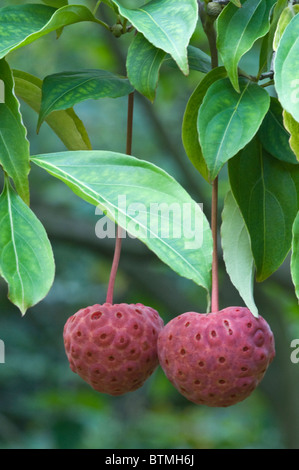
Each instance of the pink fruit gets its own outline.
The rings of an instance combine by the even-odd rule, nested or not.
[[[260,315],[257,319],[247,308],[237,307],[229,307],[218,312],[207,314],[199,314],[195,312],[187,312],[171,320],[161,331],[158,338],[158,354],[161,366],[168,378],[183,396],[192,402],[213,407],[224,407],[236,404],[249,396],[261,381],[268,367],[275,355],[274,337],[268,324]]]
[[[76,373],[96,390],[100,392],[112,395],[120,395],[138,389],[153,372],[158,365],[157,346],[158,335],[163,326],[163,321],[156,310],[141,304],[112,304],[106,303],[102,305],[97,304],[80,310],[68,319],[64,327],[63,335],[65,348],[71,370]]]

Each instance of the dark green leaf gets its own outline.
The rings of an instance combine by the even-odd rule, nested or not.
[[[38,122],[38,130],[42,123],[49,114],[54,111],[67,109],[72,107],[78,103],[88,99],[97,99],[109,97],[115,98],[129,94],[134,90],[128,80],[124,78],[104,70],[85,70],[81,71],[59,73],[47,76],[43,81],[42,92],[42,99],[40,112]]]
[[[24,4],[26,5],[11,6],[0,8],[0,58],[4,57],[10,52],[28,44],[51,32],[71,24],[84,21],[98,21],[92,14],[89,9],[84,6],[78,5],[68,5],[58,10],[50,6],[37,4]]]
[[[0,77],[4,84],[5,94],[5,98],[4,103],[0,103],[0,164],[7,173],[13,180],[17,191],[26,203],[29,204],[29,190],[28,175],[30,170],[29,161],[29,143],[26,137],[27,133],[22,121],[19,103],[14,94],[14,84],[11,71],[4,58],[0,62]]]
[[[175,180],[161,169],[152,164],[130,156],[107,151],[95,151],[83,152],[66,152],[32,157],[33,162],[46,170],[52,175],[60,179],[70,187],[76,195],[106,211],[109,217],[114,220],[129,233],[138,238],[144,243],[165,263],[181,276],[190,279],[210,292],[210,279],[212,248],[212,240],[210,227],[201,209]]]
[[[243,7],[239,8],[230,2],[221,13],[217,20],[217,46],[224,65],[227,69],[228,75],[235,89],[239,92],[238,73],[238,65],[240,60],[245,53],[250,50],[257,39],[262,37],[268,32],[270,25],[270,12],[277,0],[241,0],[242,6]]]
[[[291,21],[286,28],[280,41],[276,54],[274,64],[274,69],[275,73],[274,78],[276,91],[279,99],[284,109],[291,114],[296,121],[299,122],[299,15],[297,14]]]
[[[86,130],[82,122],[72,108],[62,111],[55,111],[45,118],[47,123],[62,141],[68,150],[91,150],[91,144]],[[42,80],[26,72],[14,70],[15,89],[16,95],[29,105],[32,109],[38,113],[40,112],[41,99],[42,95]]]
[[[42,0],[42,2],[49,6],[51,6],[55,8],[60,8],[66,5],[68,5],[68,0]]]
[[[224,201],[224,208],[222,214],[221,239],[223,254],[226,270],[230,277],[232,283],[236,288],[248,308],[254,316],[258,316],[258,311],[254,299],[253,293],[255,266],[251,248],[251,243],[247,228],[239,208],[230,190]]]
[[[0,274],[5,279],[9,286],[9,298],[20,310],[23,316],[28,308],[36,304],[46,296],[53,283],[55,270],[53,255],[50,243],[44,228],[31,210],[18,196],[14,191],[7,180],[3,192],[0,197],[0,219],[1,223],[0,240]]]
[[[200,82],[188,101],[183,120],[182,131],[182,140],[187,156],[195,167],[208,182],[209,180],[209,176],[207,166],[202,153],[201,147],[199,143],[197,127],[197,121],[199,109],[206,93],[209,88],[214,82],[227,76],[227,74],[224,67],[218,67],[209,72]]]
[[[284,126],[283,119],[283,110],[279,102],[276,98],[271,98],[270,108],[263,121],[258,133],[259,138],[266,150],[273,156],[283,161],[295,164],[298,163],[296,156],[289,145],[290,135]]]
[[[209,55],[204,52],[200,49],[191,45],[190,44],[187,48],[188,63],[191,70],[196,70],[203,73],[208,73],[211,69],[211,59]],[[168,53],[165,58],[164,63],[171,67],[177,68],[177,65]]]
[[[258,130],[269,107],[270,103],[270,98],[267,92],[256,84],[248,81],[242,77],[240,80],[240,94],[233,88],[228,78],[217,81],[210,86],[205,96],[198,115],[198,127],[199,139],[205,161],[208,167],[210,180],[214,180],[225,163],[234,156],[252,139]]]
[[[155,98],[156,90],[158,83],[159,75],[159,71],[164,59],[166,53],[160,49],[158,49],[151,44],[141,33],[138,33],[132,42],[129,48],[126,64],[128,77],[134,88],[146,97],[153,102]]]
[[[282,263],[290,250],[292,235],[292,227],[298,208],[296,187],[292,176],[286,164],[270,156],[263,148],[258,139],[254,139],[233,159],[229,163],[229,178],[233,194],[239,206],[249,232],[251,240],[251,246],[257,270],[257,281],[263,281],[276,271]],[[291,165],[291,167],[297,168],[297,166]]]
[[[189,71],[187,56],[187,47],[197,24],[198,16],[198,6],[196,0],[160,0],[153,0],[141,7],[133,10],[123,7],[119,1],[113,0],[113,3],[118,6],[120,15],[128,19],[137,30],[144,35],[147,40],[157,48],[162,50],[171,55],[183,73],[187,75]]]

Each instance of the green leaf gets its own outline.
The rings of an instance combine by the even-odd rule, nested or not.
[[[64,7],[62,6],[68,5],[68,0],[42,0],[43,3],[49,6],[51,6],[58,9],[59,8]]]
[[[84,6],[78,5],[68,5],[57,10],[51,6],[36,4],[24,4],[26,5],[11,6],[0,8],[0,58],[4,57],[10,52],[29,44],[43,36],[51,32],[72,24],[84,21],[90,21],[99,22],[92,14],[89,9]]]
[[[299,161],[299,122],[298,122],[293,118],[291,114],[284,110],[283,113],[283,119],[284,125],[287,131],[289,132],[290,136],[289,143],[291,148],[296,156],[298,161]]]
[[[261,49],[259,61],[259,69],[258,76],[265,71],[270,71],[272,67],[273,51],[273,41],[276,29],[280,16],[285,8],[288,4],[288,0],[278,0],[273,9],[270,26],[269,32],[263,37],[261,45]]]
[[[240,80],[240,94],[234,90],[228,78],[217,81],[211,85],[206,94],[199,110],[198,119],[198,127],[199,139],[205,161],[208,167],[210,180],[214,180],[225,163],[239,152],[254,136],[258,130],[269,108],[270,102],[270,98],[267,92],[256,84],[248,81],[242,77]]]
[[[293,227],[292,252],[291,261],[291,271],[292,279],[294,284],[297,297],[299,300],[299,213],[298,211]]]
[[[283,119],[283,110],[278,100],[272,97],[270,107],[258,132],[258,136],[264,147],[271,155],[279,159],[279,160],[295,164],[298,163],[296,156],[292,150],[289,143],[290,135],[284,126]]]
[[[241,0],[230,0],[231,2],[232,3],[238,7],[239,9],[242,5],[240,1]]]
[[[83,124],[72,108],[63,111],[56,111],[47,116],[46,122],[62,141],[68,150],[91,150],[91,144],[86,130]],[[42,95],[42,80],[26,72],[14,70],[13,72],[15,83],[15,91],[17,96],[29,105],[32,109],[38,113],[40,112],[41,99]]]
[[[46,77],[43,82],[42,91],[42,99],[38,123],[38,129],[49,114],[54,111],[67,109],[72,107],[78,103],[88,99],[97,99],[109,97],[114,98],[120,97],[129,94],[134,90],[128,80],[117,75],[104,70],[84,70],[82,71],[57,73]]]
[[[164,59],[166,53],[160,49],[158,49],[151,44],[141,33],[138,33],[132,42],[129,48],[126,64],[128,77],[131,83],[136,90],[153,102],[155,98],[156,90],[158,83],[159,75],[159,71]]]
[[[14,93],[14,85],[12,73],[4,58],[0,62],[0,77],[4,84],[5,94],[5,102],[0,104],[0,164],[9,176],[13,179],[17,192],[28,205],[29,203],[29,190],[28,175],[30,171],[29,158],[30,154],[29,147],[29,143],[26,136],[27,132],[23,124],[20,112],[20,105]]]
[[[229,162],[229,177],[232,191],[240,209],[250,235],[252,251],[256,265],[258,281],[263,281],[276,271],[286,257],[291,247],[292,227],[298,208],[296,187],[292,176],[285,163],[278,160],[269,155],[263,148],[257,138],[249,143],[236,157]],[[289,165],[294,168],[298,166]]]
[[[222,213],[221,236],[223,255],[227,273],[228,273],[232,283],[236,288],[248,308],[254,316],[258,317],[258,310],[255,303],[253,293],[255,266],[251,248],[251,243],[247,228],[238,206],[230,190],[224,201],[224,208]]]
[[[296,15],[291,21],[286,28],[279,43],[274,62],[274,69],[275,73],[274,78],[276,91],[283,108],[292,115],[295,120],[299,123],[299,15]]]
[[[299,5],[295,5],[289,4],[282,12],[278,22],[274,37],[273,43],[273,47],[274,51],[276,51],[278,47],[281,38],[287,26],[295,15],[299,12]]]
[[[0,198],[0,219],[1,223],[0,240],[0,274],[5,279],[9,286],[9,298],[20,310],[23,316],[28,308],[36,304],[46,296],[53,283],[55,270],[53,255],[50,243],[44,228],[31,210],[13,190],[7,179],[5,186]]]
[[[263,37],[268,31],[270,27],[270,13],[271,9],[277,0],[241,0],[242,7],[238,8],[231,2],[226,6],[217,19],[216,25],[217,29],[217,47],[222,59],[224,65],[227,70],[230,79],[235,89],[239,92],[238,73],[238,64],[243,55],[250,50],[257,39]]]
[[[120,15],[128,19],[137,30],[144,35],[147,40],[157,48],[162,50],[171,55],[179,67],[186,76],[189,72],[187,56],[187,47],[197,24],[198,16],[198,6],[196,0],[160,0],[153,0],[139,8],[133,9],[129,9],[122,6],[119,1],[113,0],[113,3],[118,6]]]
[[[73,192],[86,201],[97,206],[106,211],[109,217],[114,220],[130,234],[138,238],[166,264],[180,275],[192,280],[210,292],[212,252],[212,240],[210,227],[199,205],[195,203],[187,193],[174,179],[161,169],[152,164],[130,156],[107,151],[95,151],[83,152],[64,152],[32,157],[33,162],[61,180],[71,188]],[[166,213],[155,209],[165,207]],[[170,218],[166,212],[170,211]],[[173,218],[171,211],[175,213]]]
[[[209,72],[200,82],[199,84],[192,94],[187,104],[183,118],[182,131],[182,139],[186,154],[194,166],[209,183],[209,178],[208,169],[205,161],[202,152],[198,137],[197,122],[198,113],[206,93],[209,88],[214,82],[227,76],[226,70],[222,67],[217,67]]]
[[[209,55],[204,52],[200,49],[191,45],[190,44],[187,48],[188,63],[191,70],[195,70],[204,73],[208,73],[211,69],[211,59]],[[178,68],[176,64],[169,54],[167,54],[163,63],[171,67]]]

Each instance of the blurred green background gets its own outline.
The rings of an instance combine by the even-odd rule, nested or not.
[[[82,201],[60,182],[36,167],[32,167],[30,178],[32,197],[31,207],[45,226],[53,247],[56,263],[56,278],[49,295],[22,318],[18,310],[7,299],[7,285],[0,279],[0,338],[5,342],[5,364],[0,364],[0,449],[11,449],[246,449],[299,448],[299,365],[290,362],[291,340],[299,337],[299,312],[289,271],[289,257],[273,277],[255,288],[255,298],[260,311],[270,324],[276,339],[276,357],[259,388],[245,401],[230,408],[217,409],[194,405],[181,396],[168,381],[160,367],[140,390],[124,396],[113,398],[94,391],[70,370],[63,346],[62,333],[65,320],[82,307],[104,302],[114,247],[114,240],[98,240],[95,235],[95,226],[98,219],[94,207]],[[200,77],[197,71],[185,77],[178,71],[163,66],[154,105],[137,94],[135,101],[133,155],[158,165],[174,176],[203,207],[208,219],[210,212],[211,188],[195,170],[185,154],[181,140],[181,124],[186,104]],[[12,68],[23,70],[42,78],[51,73],[89,68],[102,68],[125,75],[125,57],[132,35],[116,39],[100,26],[88,22],[67,27],[58,41],[53,33],[11,54],[7,59]],[[165,322],[185,311],[206,311],[205,292],[190,281],[180,278],[163,264],[139,240],[125,239],[115,291],[115,302],[141,302],[157,309]],[[106,149],[125,152],[127,98],[83,102],[74,109],[86,125],[94,149]],[[66,149],[45,123],[36,135],[37,115],[22,102],[21,108],[31,147],[31,155]],[[225,272],[220,251],[220,306],[244,305]],[[208,46],[199,24],[191,43],[208,52]],[[243,58],[242,65],[253,73],[257,59],[257,49]],[[219,220],[227,184],[227,173],[222,169],[220,180]],[[110,25],[114,21],[105,5],[100,11]],[[1,6],[26,3],[22,1],[2,1]],[[76,2],[94,8],[95,0]]]

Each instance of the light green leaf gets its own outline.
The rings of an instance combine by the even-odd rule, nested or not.
[[[270,25],[270,12],[277,0],[241,0],[242,7],[238,8],[231,2],[226,6],[217,19],[216,25],[217,29],[217,47],[224,65],[227,70],[230,79],[235,89],[239,92],[238,73],[238,65],[240,60],[245,53],[250,50],[257,39],[262,37],[269,31]]]
[[[289,132],[290,136],[289,143],[291,148],[296,156],[298,161],[299,161],[299,122],[298,122],[293,118],[291,114],[284,110],[283,113],[283,119],[284,125],[287,131]]]
[[[91,150],[91,144],[86,130],[83,124],[72,108],[62,111],[55,111],[45,118],[47,123],[62,141],[68,150]],[[15,91],[17,96],[29,105],[32,109],[38,113],[40,112],[41,99],[42,95],[42,80],[26,72],[14,70],[13,72],[15,83]]]
[[[195,167],[205,179],[209,182],[208,168],[204,159],[198,137],[197,124],[198,112],[207,91],[214,82],[227,76],[226,70],[222,67],[217,67],[209,72],[200,82],[192,94],[187,104],[183,118],[182,131],[182,139],[186,154]]]
[[[10,6],[4,7],[0,9],[0,58],[4,57],[10,52],[29,44],[43,36],[51,32],[72,24],[84,21],[90,21],[99,22],[92,14],[89,9],[84,6],[78,5],[68,5],[57,10],[50,6],[38,4],[24,4],[26,5]]]
[[[38,123],[38,129],[49,114],[54,111],[67,109],[72,107],[78,103],[88,99],[98,99],[107,97],[114,98],[120,97],[129,94],[134,90],[129,81],[123,77],[117,75],[104,70],[84,70],[82,71],[57,73],[46,77],[43,82],[42,91],[42,99]]]
[[[294,284],[297,297],[299,300],[299,213],[298,211],[293,227],[292,252],[291,261],[291,271],[292,279]]]
[[[295,164],[298,163],[296,156],[292,150],[289,143],[290,135],[284,126],[283,119],[283,110],[278,100],[272,97],[269,111],[266,115],[258,132],[258,136],[264,147],[271,155],[279,159],[279,160]]]
[[[29,159],[30,154],[29,147],[29,143],[27,139],[27,132],[23,124],[20,112],[20,105],[14,93],[14,85],[12,73],[4,58],[0,62],[0,77],[4,84],[5,96],[4,103],[0,103],[0,164],[9,176],[13,179],[17,192],[28,205],[29,203],[29,190],[28,175],[30,170]]]
[[[224,201],[224,208],[222,213],[221,240],[224,260],[226,268],[232,283],[236,288],[248,308],[254,316],[258,317],[258,310],[255,303],[253,293],[255,266],[251,248],[251,243],[247,228],[238,206],[230,190]]]
[[[257,271],[257,281],[263,281],[276,271],[286,257],[291,247],[292,227],[298,208],[296,186],[287,164],[272,157],[265,151],[256,137],[233,159],[228,164],[231,189],[240,209],[250,235],[252,251]],[[289,165],[293,168],[297,168],[297,165]]]
[[[51,6],[55,8],[60,8],[66,5],[68,5],[68,0],[42,0],[43,3],[49,6]]]
[[[283,108],[292,115],[295,120],[299,123],[299,15],[296,15],[291,21],[286,28],[279,43],[274,62],[274,69],[275,73],[274,78],[276,91]]]
[[[142,34],[138,33],[132,42],[129,48],[126,64],[128,77],[131,83],[136,90],[153,102],[155,98],[156,90],[158,83],[159,75],[159,71],[164,59],[166,53],[160,49],[158,49],[151,44]]]
[[[287,26],[295,15],[299,12],[299,5],[295,5],[289,4],[282,12],[278,22],[274,37],[273,44],[273,50],[276,51],[278,47],[281,38]]]
[[[187,193],[174,179],[161,169],[152,164],[130,156],[107,151],[95,151],[83,152],[65,152],[32,157],[32,162],[45,169],[52,175],[60,179],[71,188],[73,192],[86,201],[97,206],[106,211],[109,217],[114,220],[129,233],[138,238],[166,264],[180,275],[192,280],[210,292],[212,252],[212,240],[210,227],[199,205],[195,203]]]
[[[211,57],[200,49],[191,45],[190,44],[187,48],[188,63],[191,70],[196,70],[203,73],[208,73],[211,69]],[[178,68],[176,64],[168,53],[165,58],[164,63],[168,66]]]
[[[233,4],[240,8],[242,5],[240,1],[241,0],[230,0]]]
[[[199,110],[198,119],[198,127],[199,139],[205,161],[208,167],[210,180],[214,180],[225,163],[239,152],[254,136],[258,130],[269,108],[270,102],[270,98],[267,92],[256,84],[248,81],[242,77],[240,80],[240,94],[234,90],[228,78],[217,81],[211,85],[206,94]]]
[[[187,47],[197,24],[198,16],[198,6],[196,0],[160,0],[153,0],[141,7],[133,10],[123,7],[119,1],[113,0],[113,3],[118,6],[120,15],[128,19],[137,30],[144,35],[147,40],[157,48],[162,50],[171,55],[184,74],[187,75],[189,71],[187,56]]]
[[[0,274],[5,279],[9,286],[9,298],[20,310],[24,316],[26,310],[36,304],[46,296],[53,283],[55,270],[53,255],[50,243],[44,228],[31,210],[14,191],[7,179],[5,186],[0,198],[0,220],[1,224],[0,239]]]
[[[288,0],[278,0],[274,7],[272,11],[270,27],[269,32],[263,37],[261,45],[261,49],[259,61],[259,69],[258,76],[266,71],[270,71],[272,67],[273,53],[273,41],[276,29],[280,16],[285,8],[288,4]]]

